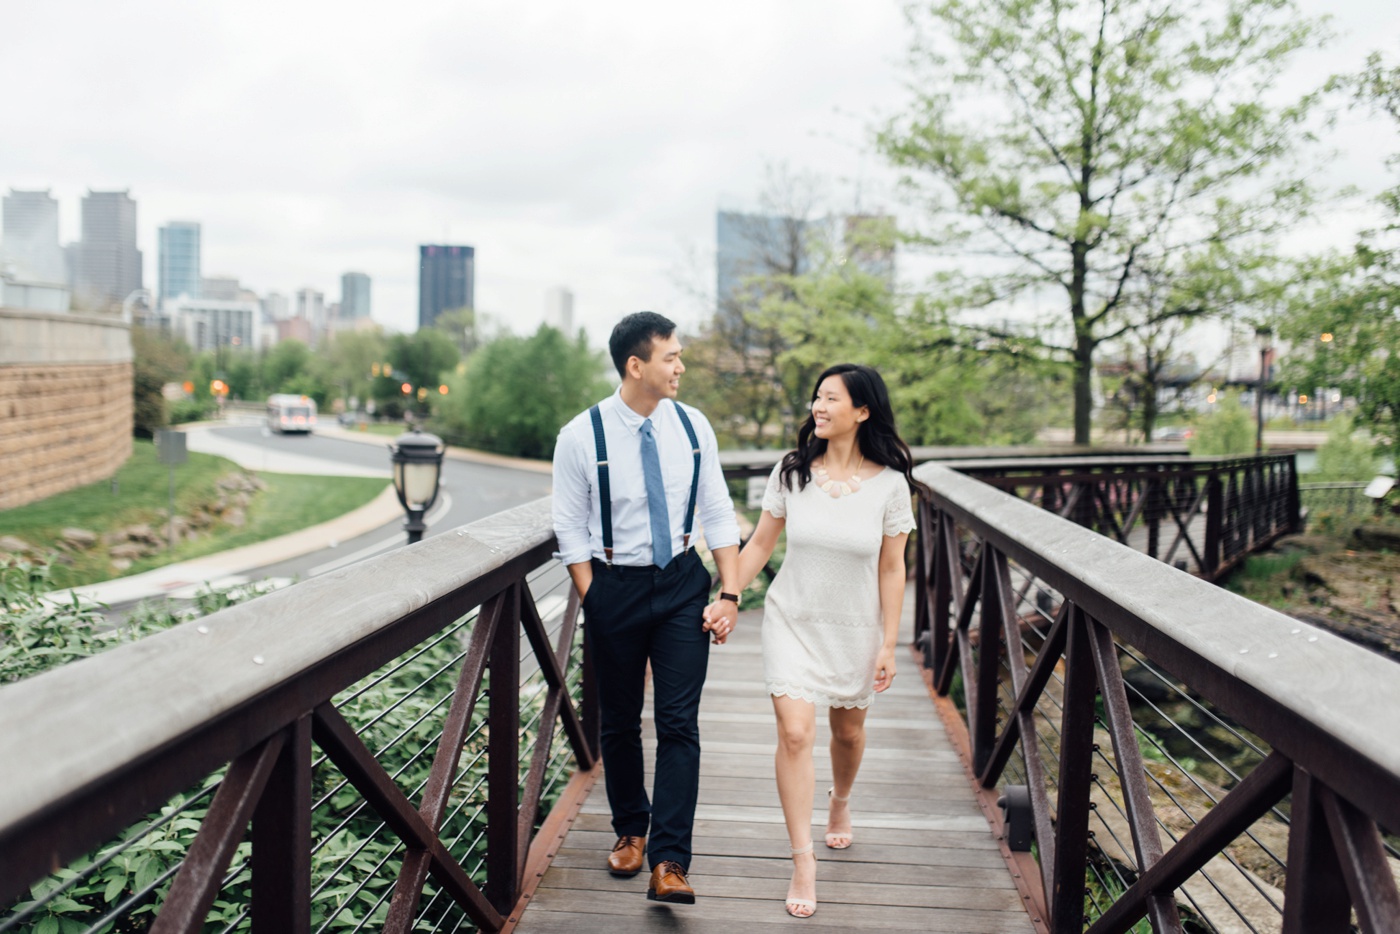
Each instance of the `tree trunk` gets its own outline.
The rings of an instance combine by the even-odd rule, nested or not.
[[[1146,443],[1151,441],[1155,430],[1155,423],[1158,416],[1158,387],[1154,381],[1150,380],[1145,384],[1141,422],[1143,434],[1143,439]]]
[[[1089,445],[1091,441],[1091,420],[1093,405],[1092,391],[1093,355],[1096,343],[1086,335],[1077,337],[1074,354],[1074,443],[1078,445]]]

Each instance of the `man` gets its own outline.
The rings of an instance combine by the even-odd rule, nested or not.
[[[574,418],[561,430],[554,455],[554,523],[560,551],[584,604],[587,640],[598,685],[605,781],[617,842],[607,861],[611,874],[628,878],[641,871],[644,854],[652,870],[647,898],[691,905],[695,894],[688,880],[699,767],[698,706],[707,668],[710,638],[723,644],[737,620],[738,598],[734,595],[740,534],[718,459],[716,438],[701,412],[675,401],[684,367],[674,323],[655,312],[637,312],[619,321],[610,338],[610,353],[623,382],[615,394]],[[641,721],[647,663],[651,662],[657,747],[653,795],[649,801],[643,774]],[[721,610],[706,623],[701,615],[709,600],[710,576],[691,546],[697,514],[721,577]]]

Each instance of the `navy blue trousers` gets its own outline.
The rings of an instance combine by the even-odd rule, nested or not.
[[[670,859],[689,869],[700,757],[698,710],[708,663],[710,637],[702,628],[702,613],[708,599],[711,578],[693,549],[671,562],[665,569],[612,566],[593,560],[593,580],[583,604],[586,615],[585,633],[598,686],[602,756],[614,830],[617,835],[649,836],[648,857],[651,867]],[[641,727],[647,661],[651,661],[657,747],[653,796],[649,800],[645,784]]]

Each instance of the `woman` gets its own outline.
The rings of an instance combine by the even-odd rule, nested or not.
[[[915,524],[910,502],[911,491],[927,494],[927,487],[912,478],[912,455],[896,432],[887,390],[877,371],[864,365],[838,364],[821,373],[812,397],[810,415],[799,431],[797,447],[771,473],[758,526],[740,554],[739,582],[746,587],[769,560],[781,532],[787,531],[787,557],[767,593],[762,632],[765,681],[777,717],[776,777],[795,866],[785,905],[791,916],[808,917],[814,913],[816,864],[811,838],[814,785],[813,750],[817,705],[829,708],[833,783],[828,795],[827,847],[843,850],[853,842],[849,800],[865,747],[864,720],[874,694],[887,690],[896,675],[896,645],[906,578],[904,555],[906,540]]]

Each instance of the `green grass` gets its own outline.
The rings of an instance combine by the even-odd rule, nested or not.
[[[179,543],[173,553],[167,551],[135,562],[125,573],[112,568],[105,544],[67,555],[72,564],[55,562],[52,576],[54,587],[71,587],[141,572],[160,566],[269,539],[332,519],[371,501],[388,483],[382,479],[302,476],[264,473],[258,475],[268,486],[254,497],[247,510],[245,525],[239,529],[222,523],[202,532],[196,540]],[[112,481],[103,481],[0,513],[0,535],[13,535],[42,548],[54,548],[63,528],[79,527],[101,535],[133,524],[163,525],[159,512],[168,505],[169,467],[158,462],[153,444],[137,440],[131,457]],[[242,469],[226,459],[191,452],[187,464],[176,466],[176,514],[188,515],[195,507],[218,497],[217,480]]]
[[[1307,553],[1297,548],[1281,552],[1268,552],[1248,557],[1243,566],[1229,576],[1225,584],[1228,589],[1263,605],[1284,610],[1291,604],[1284,585],[1291,583],[1293,570]]]
[[[402,423],[368,423],[364,430],[366,433],[390,437],[396,437],[408,431],[407,426]]]

